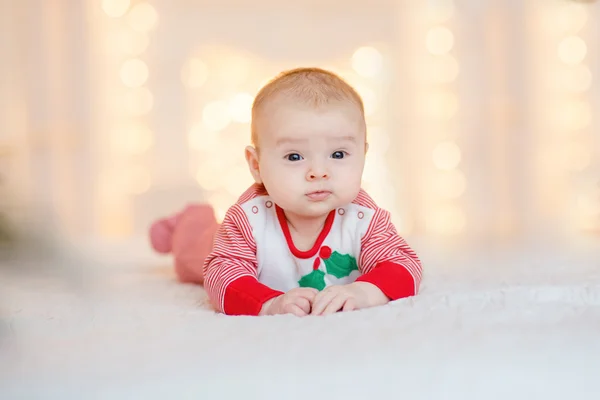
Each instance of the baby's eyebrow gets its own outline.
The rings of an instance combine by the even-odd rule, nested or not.
[[[295,145],[305,143],[309,140],[306,138],[302,138],[282,137],[275,142],[277,147],[284,145],[290,144]],[[352,135],[345,135],[343,136],[331,136],[327,138],[331,141],[348,141],[356,143],[357,141],[356,137]]]
[[[303,143],[307,141],[307,138],[299,138],[281,137],[283,138],[279,138],[276,142],[276,146],[280,146],[286,144],[294,144]]]
[[[347,136],[337,137],[333,137],[330,139],[337,140],[344,140],[349,141],[356,142],[356,137],[352,135],[345,135]]]

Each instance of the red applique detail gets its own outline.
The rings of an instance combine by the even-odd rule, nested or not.
[[[332,252],[331,248],[327,246],[322,246],[319,253],[320,258],[327,259],[331,256]]]
[[[318,269],[320,265],[320,260],[319,258],[315,258],[313,265],[313,270],[318,270]]]

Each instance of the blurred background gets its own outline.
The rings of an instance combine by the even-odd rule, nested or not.
[[[295,2],[226,0],[0,0],[0,239],[10,240],[12,228],[29,224],[69,243],[124,243],[144,236],[152,220],[176,212],[190,202],[206,201],[214,205],[220,217],[252,181],[242,153],[249,140],[250,107],[254,95],[267,80],[286,68],[316,66],[336,71],[356,88],[365,101],[370,145],[363,185],[380,205],[390,210],[401,234],[435,240],[466,241],[483,238],[522,238],[550,232],[570,238],[600,238],[600,122],[594,110],[600,110],[600,3],[592,1],[542,0],[308,0]]]

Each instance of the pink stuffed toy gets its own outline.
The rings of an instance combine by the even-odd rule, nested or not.
[[[206,204],[191,204],[173,216],[161,219],[153,223],[149,231],[150,242],[155,251],[162,254],[173,253],[175,271],[180,281],[186,283],[195,283],[202,284],[204,280],[202,268],[205,259],[212,249],[214,236],[219,226],[212,207]]]

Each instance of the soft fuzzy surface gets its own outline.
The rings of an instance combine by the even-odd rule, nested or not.
[[[208,311],[202,287],[176,283],[167,261],[151,255],[144,245],[87,249],[85,261],[60,260],[26,264],[6,261],[0,273],[0,399],[166,399],[370,399],[464,399],[600,399],[600,298],[600,245],[558,246],[551,240],[508,246],[475,245],[433,250],[425,240],[414,244],[425,265],[426,273],[420,295],[381,307],[325,317],[227,317]]]

